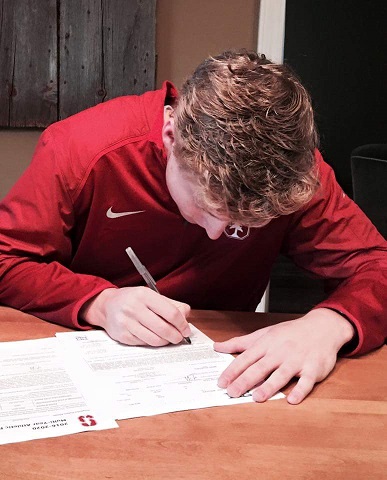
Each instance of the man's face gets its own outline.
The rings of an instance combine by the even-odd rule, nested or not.
[[[196,224],[205,229],[207,234],[210,239],[215,240],[221,236],[224,230],[231,221],[226,218],[218,218],[200,205],[198,201],[200,188],[194,178],[184,173],[181,169],[172,151],[168,153],[168,160],[166,172],[166,181],[170,194],[177,205],[182,216],[190,223]]]
[[[215,216],[198,201],[200,190],[198,183],[193,176],[189,176],[182,171],[174,155],[174,147],[175,138],[174,131],[174,115],[173,108],[168,105],[164,107],[164,122],[162,132],[163,143],[167,154],[166,183],[171,196],[177,205],[182,216],[190,223],[196,224],[205,229],[209,238],[215,240],[221,236],[224,230],[231,221],[226,218],[220,218]]]

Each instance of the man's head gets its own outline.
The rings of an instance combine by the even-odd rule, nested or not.
[[[183,85],[174,113],[173,126],[174,135],[172,153],[181,170],[188,178],[195,179],[199,186],[195,194],[195,202],[218,218],[227,219],[247,225],[262,226],[275,217],[292,213],[307,203],[315,192],[318,184],[314,156],[317,140],[310,97],[298,79],[286,66],[272,63],[256,53],[244,51],[236,52],[229,51],[217,56],[206,59]]]

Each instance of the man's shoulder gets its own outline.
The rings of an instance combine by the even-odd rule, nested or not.
[[[133,158],[138,158],[142,155],[144,142],[161,142],[161,134],[164,103],[167,91],[164,89],[148,92],[140,96],[126,96],[116,98],[83,111],[48,127],[41,137],[40,146],[47,147],[43,154],[54,168],[59,172],[61,177],[66,184],[66,188],[74,200],[96,165],[99,165],[102,158],[117,158],[115,152],[126,151],[125,155],[133,153]]]
[[[52,136],[58,144],[62,144],[69,155],[82,153],[81,157],[90,159],[107,150],[117,148],[122,144],[146,137],[152,128],[159,109],[163,109],[164,97],[162,90],[158,90],[138,96],[133,95],[118,97],[80,112],[50,126],[49,130]]]

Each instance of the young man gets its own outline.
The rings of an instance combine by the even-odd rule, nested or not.
[[[186,319],[190,308],[253,310],[266,287],[274,260],[281,251],[301,266],[321,277],[335,279],[339,285],[327,300],[303,317],[214,345],[219,352],[242,352],[219,378],[219,385],[236,397],[263,381],[252,397],[263,402],[295,376],[300,378],[288,397],[289,403],[298,403],[334,368],[337,352],[361,353],[382,345],[387,335],[386,307],[387,287],[387,244],[357,206],[344,194],[316,148],[317,140],[309,96],[296,77],[284,65],[275,65],[253,52],[228,52],[205,61],[186,82],[179,98],[174,87],[167,81],[160,90],[142,95],[117,98],[50,126],[41,137],[31,165],[0,206],[0,301],[42,318],[76,328],[103,327],[112,338],[131,345],[162,345],[179,342],[191,333]],[[126,247],[131,246],[155,278],[162,295],[147,288],[126,255]]]

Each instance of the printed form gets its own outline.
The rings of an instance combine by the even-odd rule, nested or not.
[[[71,359],[71,366],[76,370],[77,374],[88,378],[110,395],[106,408],[117,420],[177,411],[252,402],[251,393],[239,398],[230,398],[224,389],[217,388],[217,381],[221,373],[233,360],[233,355],[218,353],[213,350],[213,342],[195,327],[191,325],[192,334],[190,337],[192,344],[169,345],[161,348],[123,345],[111,339],[104,331],[70,332],[56,334]],[[283,398],[284,394],[280,393],[273,398]]]
[[[177,411],[252,402],[251,393],[239,398],[230,398],[224,390],[217,387],[217,379],[234,358],[230,355],[213,351],[213,342],[192,325],[191,345],[183,343],[159,348],[127,346],[113,340],[102,330],[79,332],[57,333],[55,338],[7,342],[0,342],[0,445],[8,443],[58,436],[92,430],[99,430],[119,427],[114,420],[159,414]],[[279,393],[274,398],[284,398],[283,394]]]
[[[65,366],[65,362],[61,355],[59,341],[55,338],[41,339],[0,343],[0,444],[10,443],[34,439],[65,435],[90,430],[98,430],[119,427],[109,412],[103,411],[100,405],[95,405],[95,402],[86,402],[77,383],[70,375]]]

